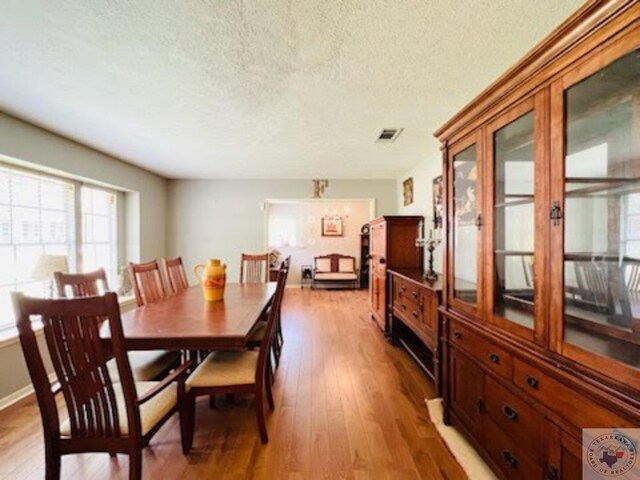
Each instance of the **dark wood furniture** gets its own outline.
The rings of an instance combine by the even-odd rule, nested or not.
[[[117,297],[114,293],[87,298],[50,300],[29,298],[15,292],[12,296],[16,313],[20,340],[41,413],[45,441],[46,473],[47,480],[59,479],[62,455],[89,452],[128,453],[130,460],[130,479],[140,479],[142,475],[142,450],[162,425],[178,410],[184,394],[184,384],[189,365],[185,363],[160,382],[134,382],[124,340]],[[48,350],[59,383],[53,387],[50,383],[32,325],[33,317],[41,318]],[[111,352],[115,355],[119,376],[119,383],[113,383],[106,363]],[[55,397],[61,394],[70,418],[61,424]],[[99,337],[99,325],[106,321],[112,334],[109,348]],[[181,410],[182,443],[186,440],[184,416]]]
[[[54,272],[54,280],[56,285],[57,293],[59,298],[73,298],[99,295],[109,291],[108,283],[105,270],[101,268],[96,271],[78,274],[58,272]]]
[[[314,258],[314,267],[312,273],[312,279],[311,288],[315,288],[319,286],[330,288],[358,288],[358,283],[359,279],[356,266],[356,261],[355,257],[334,253],[326,255],[320,256]]]
[[[186,447],[187,452],[191,449],[193,438],[195,419],[195,403],[196,397],[204,395],[211,396],[222,394],[232,395],[237,394],[253,394],[255,398],[254,403],[261,440],[263,444],[268,443],[268,436],[264,414],[264,397],[265,393],[271,410],[275,409],[271,387],[271,348],[274,344],[276,332],[276,324],[286,283],[286,270],[280,270],[277,285],[272,306],[269,312],[262,341],[259,350],[216,351],[209,354],[188,378],[186,386],[187,390],[186,408],[188,423],[188,431]]]
[[[440,315],[438,309],[441,304],[443,287],[441,279],[431,282],[423,280],[423,270],[411,269],[389,270],[390,278],[390,299],[391,305],[390,326],[392,345],[402,345],[410,354],[427,375],[434,380],[438,396],[441,392],[440,357],[440,342],[441,328]]]
[[[224,300],[217,302],[205,302],[200,286],[193,286],[163,301],[147,305],[122,314],[122,324],[127,350],[152,350],[156,349],[189,350],[240,349],[244,348],[255,324],[262,316],[270,304],[276,288],[275,283],[249,284],[236,284],[230,283],[226,285]],[[109,337],[108,325],[100,332],[105,338]]]
[[[381,216],[370,222],[370,247],[369,266],[370,270],[369,293],[372,317],[383,331],[385,335],[389,333],[389,317],[391,313],[390,308],[389,287],[387,279],[387,269],[413,269],[422,270],[424,262],[424,248],[415,246],[416,240],[419,236],[419,224],[424,218],[420,216]]]
[[[243,254],[241,255],[240,278],[240,283],[260,283],[269,281],[269,274],[270,270],[269,265],[269,253],[261,254]]]
[[[370,274],[369,269],[370,241],[370,236],[368,227],[367,225],[366,232],[364,228],[363,231],[360,235],[360,268],[359,272],[360,282],[360,288],[365,289],[369,287],[369,278]]]
[[[634,219],[640,191],[640,3],[629,1],[589,1],[530,53],[435,133],[442,143],[446,193],[445,298],[443,308],[443,371],[446,420],[462,430],[501,478],[576,478],[582,467],[582,429],[589,427],[615,428],[640,427],[640,312],[633,272],[640,256],[634,239],[640,238],[640,225]]]
[[[59,298],[79,298],[105,294],[110,291],[104,268],[93,272],[72,274],[59,272],[55,272],[54,276]],[[180,360],[180,353],[168,350],[150,350],[148,351],[128,352],[129,361],[135,381],[148,381],[155,380],[164,376],[172,369],[177,366]],[[118,371],[115,359],[110,359],[107,364],[113,381],[118,381]]]
[[[166,298],[166,294],[163,283],[158,262],[155,260],[149,262],[140,264],[129,263],[128,267],[134,294],[138,307],[162,301]]]
[[[174,294],[180,291],[187,289],[189,285],[181,257],[177,257],[173,259],[162,258],[161,261],[162,269],[171,294]]]

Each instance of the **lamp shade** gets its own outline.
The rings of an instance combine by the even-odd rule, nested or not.
[[[54,280],[54,272],[59,272],[68,273],[68,265],[67,256],[61,255],[55,255],[41,254],[35,267],[31,274],[32,279],[37,280]]]

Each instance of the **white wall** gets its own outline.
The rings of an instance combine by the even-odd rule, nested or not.
[[[168,248],[171,255],[181,255],[187,267],[213,257],[222,259],[228,266],[227,275],[229,281],[238,281],[239,271],[239,261],[241,253],[253,253],[264,252],[266,244],[264,213],[261,206],[266,199],[312,198],[312,182],[308,180],[170,180],[169,187]],[[354,199],[372,198],[376,199],[376,215],[392,215],[397,213],[397,186],[395,180],[331,180],[323,198]]]
[[[291,268],[288,283],[294,285],[300,285],[301,265],[313,265],[315,257],[332,253],[353,256],[356,260],[356,267],[360,269],[360,237],[361,227],[371,220],[369,201],[343,201],[329,202],[312,200],[281,203],[273,203],[269,205],[268,214],[270,218],[283,217],[295,221],[296,229],[296,234],[293,245],[287,244],[283,245],[277,235],[270,234],[274,241],[269,243],[269,248],[277,248],[283,258],[291,254]],[[334,237],[322,237],[321,220],[327,211],[331,215],[335,210],[343,217],[343,235]],[[348,211],[348,219],[344,214]]]
[[[126,194],[127,256],[131,259],[152,259],[165,255],[166,221],[166,180],[159,176],[61,137],[0,112],[0,157],[27,166],[42,167],[52,173],[71,175],[79,179],[87,179],[101,182],[113,187],[130,191]],[[0,400],[28,386],[30,382],[19,343],[13,341],[0,344]]]
[[[398,215],[421,215],[428,219],[433,218],[433,195],[432,182],[434,178],[442,174],[442,156],[440,151],[434,152],[411,169],[398,177],[397,181],[398,203]],[[413,177],[414,191],[414,201],[411,205],[403,206],[403,189],[402,182],[410,177]],[[434,253],[434,269],[441,273],[443,263],[442,261],[443,251],[442,247],[437,247]],[[428,254],[425,249],[425,270],[427,265]],[[424,229],[428,235],[427,225]]]

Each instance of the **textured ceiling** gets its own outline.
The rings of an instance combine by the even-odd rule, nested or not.
[[[303,0],[297,1],[181,0],[0,0],[0,109],[78,141],[171,178],[394,178],[433,152],[437,145],[431,133],[580,6],[578,0]],[[373,142],[384,127],[404,127],[404,131],[393,145]]]

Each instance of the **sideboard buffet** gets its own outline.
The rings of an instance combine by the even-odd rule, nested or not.
[[[636,1],[590,1],[435,133],[442,145],[445,182],[445,273],[442,306],[442,369],[445,422],[458,426],[500,478],[519,479],[582,479],[582,430],[586,428],[640,428],[640,3]]]

